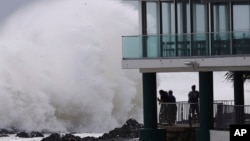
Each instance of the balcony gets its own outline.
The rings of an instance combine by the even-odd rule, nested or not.
[[[203,56],[208,56],[229,55],[250,54],[250,31],[238,31],[236,32],[230,32],[208,33],[182,34],[157,35],[137,36],[123,36],[123,59],[158,58],[188,57]]]
[[[123,50],[122,54],[123,60],[123,68],[129,69],[130,68],[149,69],[170,68],[165,71],[178,71],[178,68],[184,69],[191,66],[193,69],[186,69],[186,71],[201,70],[207,69],[210,70],[221,70],[225,71],[230,70],[249,70],[250,63],[250,31],[237,31],[233,32],[204,33],[184,34],[169,34],[165,35],[129,36],[123,36]],[[199,68],[195,68],[196,63]],[[221,68],[218,66],[222,66]]]

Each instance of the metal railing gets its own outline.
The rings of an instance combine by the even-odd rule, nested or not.
[[[233,124],[250,124],[250,105],[225,105],[221,103],[217,103],[219,104],[216,104],[217,108],[216,115],[214,116],[215,118],[215,128],[218,129],[229,129],[230,125]]]
[[[229,127],[230,124],[236,123],[243,120],[243,115],[244,115],[244,123],[250,123],[250,106],[242,105],[243,106],[235,105],[233,100],[216,100],[214,101],[213,112],[214,110],[213,116],[215,120],[215,128],[220,128],[220,129]],[[195,125],[199,126],[199,118],[197,113],[194,114],[196,115],[192,115],[192,120],[190,117],[190,104],[195,104],[193,103],[189,103],[186,101],[178,101],[180,102],[172,103],[161,103],[161,107],[159,113],[159,122],[160,124],[173,125],[173,124],[187,126],[192,126],[192,124],[197,124]],[[242,113],[242,108],[244,109],[245,115],[240,114],[238,113]]]
[[[186,101],[179,101],[181,102],[171,103],[162,103],[160,108],[159,115],[159,123],[162,124],[172,125],[173,124],[189,124],[189,119],[190,113],[189,111],[190,107],[190,103],[189,103]]]

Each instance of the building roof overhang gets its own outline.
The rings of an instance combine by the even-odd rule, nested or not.
[[[209,71],[250,71],[250,56],[237,56],[239,57],[231,56],[220,57],[207,57],[201,58],[203,57],[191,58],[168,58],[146,59],[123,59],[122,62],[122,68],[125,69],[139,69],[141,73],[142,72],[188,72]]]

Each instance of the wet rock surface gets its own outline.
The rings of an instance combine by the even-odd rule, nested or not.
[[[130,119],[126,121],[126,122],[122,127],[118,128],[116,128],[107,133],[103,134],[103,136],[97,138],[91,137],[87,137],[81,138],[77,136],[71,135],[73,134],[68,134],[61,136],[60,134],[54,133],[47,137],[42,139],[41,141],[125,141],[129,139],[136,138],[138,138],[138,131],[140,127],[141,129],[143,125],[139,123],[134,119]]]
[[[130,120],[127,120],[125,124],[121,127],[119,128],[115,128],[115,129],[110,131],[109,133],[106,133],[102,136],[98,138],[100,139],[107,139],[124,138],[137,138],[138,136],[138,131],[141,127],[142,129],[142,124],[139,124],[136,120],[132,119],[128,119]]]
[[[40,132],[20,132],[16,134],[17,137],[26,138],[40,137],[44,137],[44,135]]]
[[[43,137],[41,140],[42,141],[135,141],[132,139],[138,138],[138,130],[143,127],[143,125],[139,123],[134,119],[130,118],[132,119],[128,119],[124,125],[118,128],[116,128],[112,130],[107,133],[105,133],[101,136],[97,138],[93,137],[86,137],[82,138],[78,136],[73,135],[73,133],[71,134],[67,134],[63,135],[58,133],[51,133],[48,137],[44,137],[43,133],[41,132],[20,132],[12,130],[0,129],[0,137],[6,137],[10,134],[16,134],[17,137],[24,138]]]

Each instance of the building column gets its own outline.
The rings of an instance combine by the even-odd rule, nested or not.
[[[234,74],[234,101],[235,105],[244,105],[244,87],[243,72],[241,71],[235,71]],[[238,124],[243,124],[244,122],[244,106],[235,106],[235,123]]]
[[[210,141],[210,133],[209,131],[214,128],[213,111],[213,72],[199,72],[199,81],[200,99],[200,128],[198,138],[199,141]]]
[[[140,129],[139,131],[139,135],[140,141],[166,141],[166,130],[164,129],[158,129],[157,120],[157,97],[156,78],[156,73],[144,73],[142,74],[143,84],[143,108],[144,124],[144,128]]]

